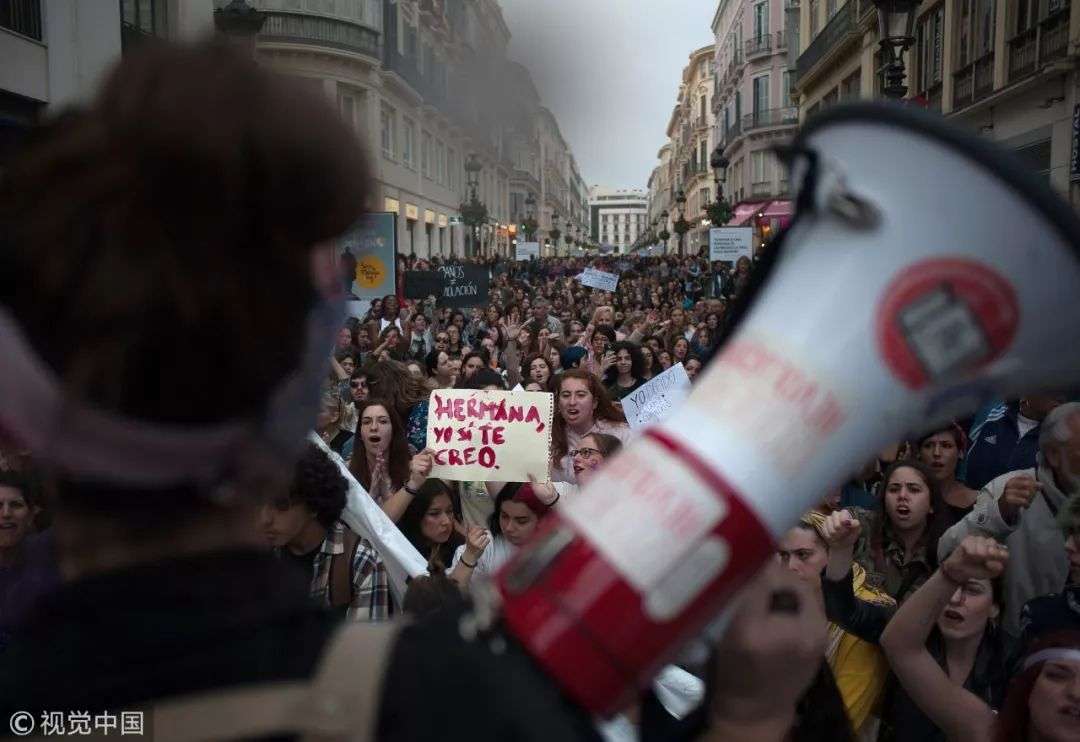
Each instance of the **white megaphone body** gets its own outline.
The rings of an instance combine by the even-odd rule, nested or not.
[[[953,130],[937,117],[888,105],[865,104],[832,109],[803,129],[790,150],[792,182],[798,186],[796,219],[780,240],[777,256],[748,311],[683,405],[668,420],[649,430],[597,474],[579,497],[562,504],[537,537],[498,576],[504,623],[573,699],[597,713],[611,713],[712,619],[773,550],[774,540],[885,444],[972,410],[986,399],[1075,384],[1080,371],[1080,224],[1070,209],[1041,182],[988,143]]]

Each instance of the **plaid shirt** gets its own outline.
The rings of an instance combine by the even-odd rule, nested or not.
[[[353,621],[384,621],[392,617],[396,610],[391,597],[388,574],[381,558],[370,542],[360,537],[352,559],[351,569],[352,595],[346,616]],[[330,530],[314,560],[310,596],[324,607],[330,608],[330,580],[332,559],[334,555],[343,554],[345,549],[344,536],[347,526],[340,520]]]

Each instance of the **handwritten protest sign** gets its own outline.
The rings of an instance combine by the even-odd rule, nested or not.
[[[540,254],[540,247],[538,242],[518,242],[515,247],[515,261],[526,261],[532,258],[539,258]]]
[[[427,432],[428,447],[435,451],[435,465],[430,476],[451,480],[524,482],[532,475],[539,481],[548,481],[549,454],[554,397],[549,393],[466,390],[437,390],[431,393]]]
[[[488,302],[490,278],[486,267],[481,265],[463,264],[447,264],[439,267],[438,271],[442,274],[443,284],[442,294],[438,305],[453,308],[465,308],[484,305]]]
[[[749,227],[718,227],[709,230],[710,261],[726,261],[733,262],[742,256],[752,257],[753,252],[752,243],[752,235],[753,229]]]
[[[678,363],[654,378],[634,392],[621,399],[623,411],[631,428],[637,428],[665,419],[682,401],[690,391],[690,380],[683,367],[682,363]]]
[[[579,281],[583,286],[587,286],[606,291],[615,292],[619,279],[619,275],[598,270],[591,268],[586,268],[579,277]]]

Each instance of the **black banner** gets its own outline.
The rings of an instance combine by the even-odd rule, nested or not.
[[[485,305],[488,301],[490,279],[487,266],[467,264],[449,264],[438,267],[442,276],[443,288],[438,305],[453,308],[466,308]]]
[[[443,277],[439,271],[406,271],[405,276],[404,296],[409,299],[424,300],[430,295],[434,295],[437,299],[442,296],[443,288]]]

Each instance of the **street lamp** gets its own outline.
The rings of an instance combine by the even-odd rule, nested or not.
[[[873,0],[877,9],[884,78],[883,92],[888,98],[901,99],[908,93],[905,83],[906,71],[902,55],[914,44],[913,28],[916,8],[920,0]]]
[[[551,223],[553,228],[548,232],[552,242],[552,250],[556,257],[557,257],[559,238],[561,234],[560,230],[558,229],[559,215],[556,210],[553,214]]]
[[[731,209],[724,197],[723,187],[726,180],[727,168],[730,162],[723,155],[722,146],[718,145],[714,150],[710,159],[710,165],[713,171],[716,194],[715,201],[707,208],[707,216],[714,226],[719,227],[727,223],[731,217]]]
[[[470,227],[470,232],[472,236],[472,255],[477,255],[483,249],[480,240],[480,227],[487,222],[488,213],[485,205],[479,200],[477,191],[478,185],[478,176],[482,169],[482,165],[474,153],[472,153],[464,166],[467,176],[467,184],[469,192],[469,201],[461,203],[460,210],[463,222]]]
[[[571,233],[573,226],[571,219],[568,217],[565,221],[565,225],[564,242],[566,245],[566,255],[569,256],[569,248],[571,240]]]
[[[533,239],[538,226],[535,216],[536,199],[530,191],[525,201],[526,211],[526,217],[522,223],[522,228],[530,243]]]
[[[684,237],[691,227],[690,223],[685,218],[685,205],[687,200],[684,191],[680,188],[677,192],[675,200],[677,205],[678,213],[678,217],[673,226],[674,229],[679,238],[678,253],[680,256],[684,256]]]
[[[667,224],[669,217],[669,213],[666,209],[661,212],[660,217],[661,230],[658,236],[664,247],[664,253],[667,254],[667,243],[671,235],[667,228]]]

